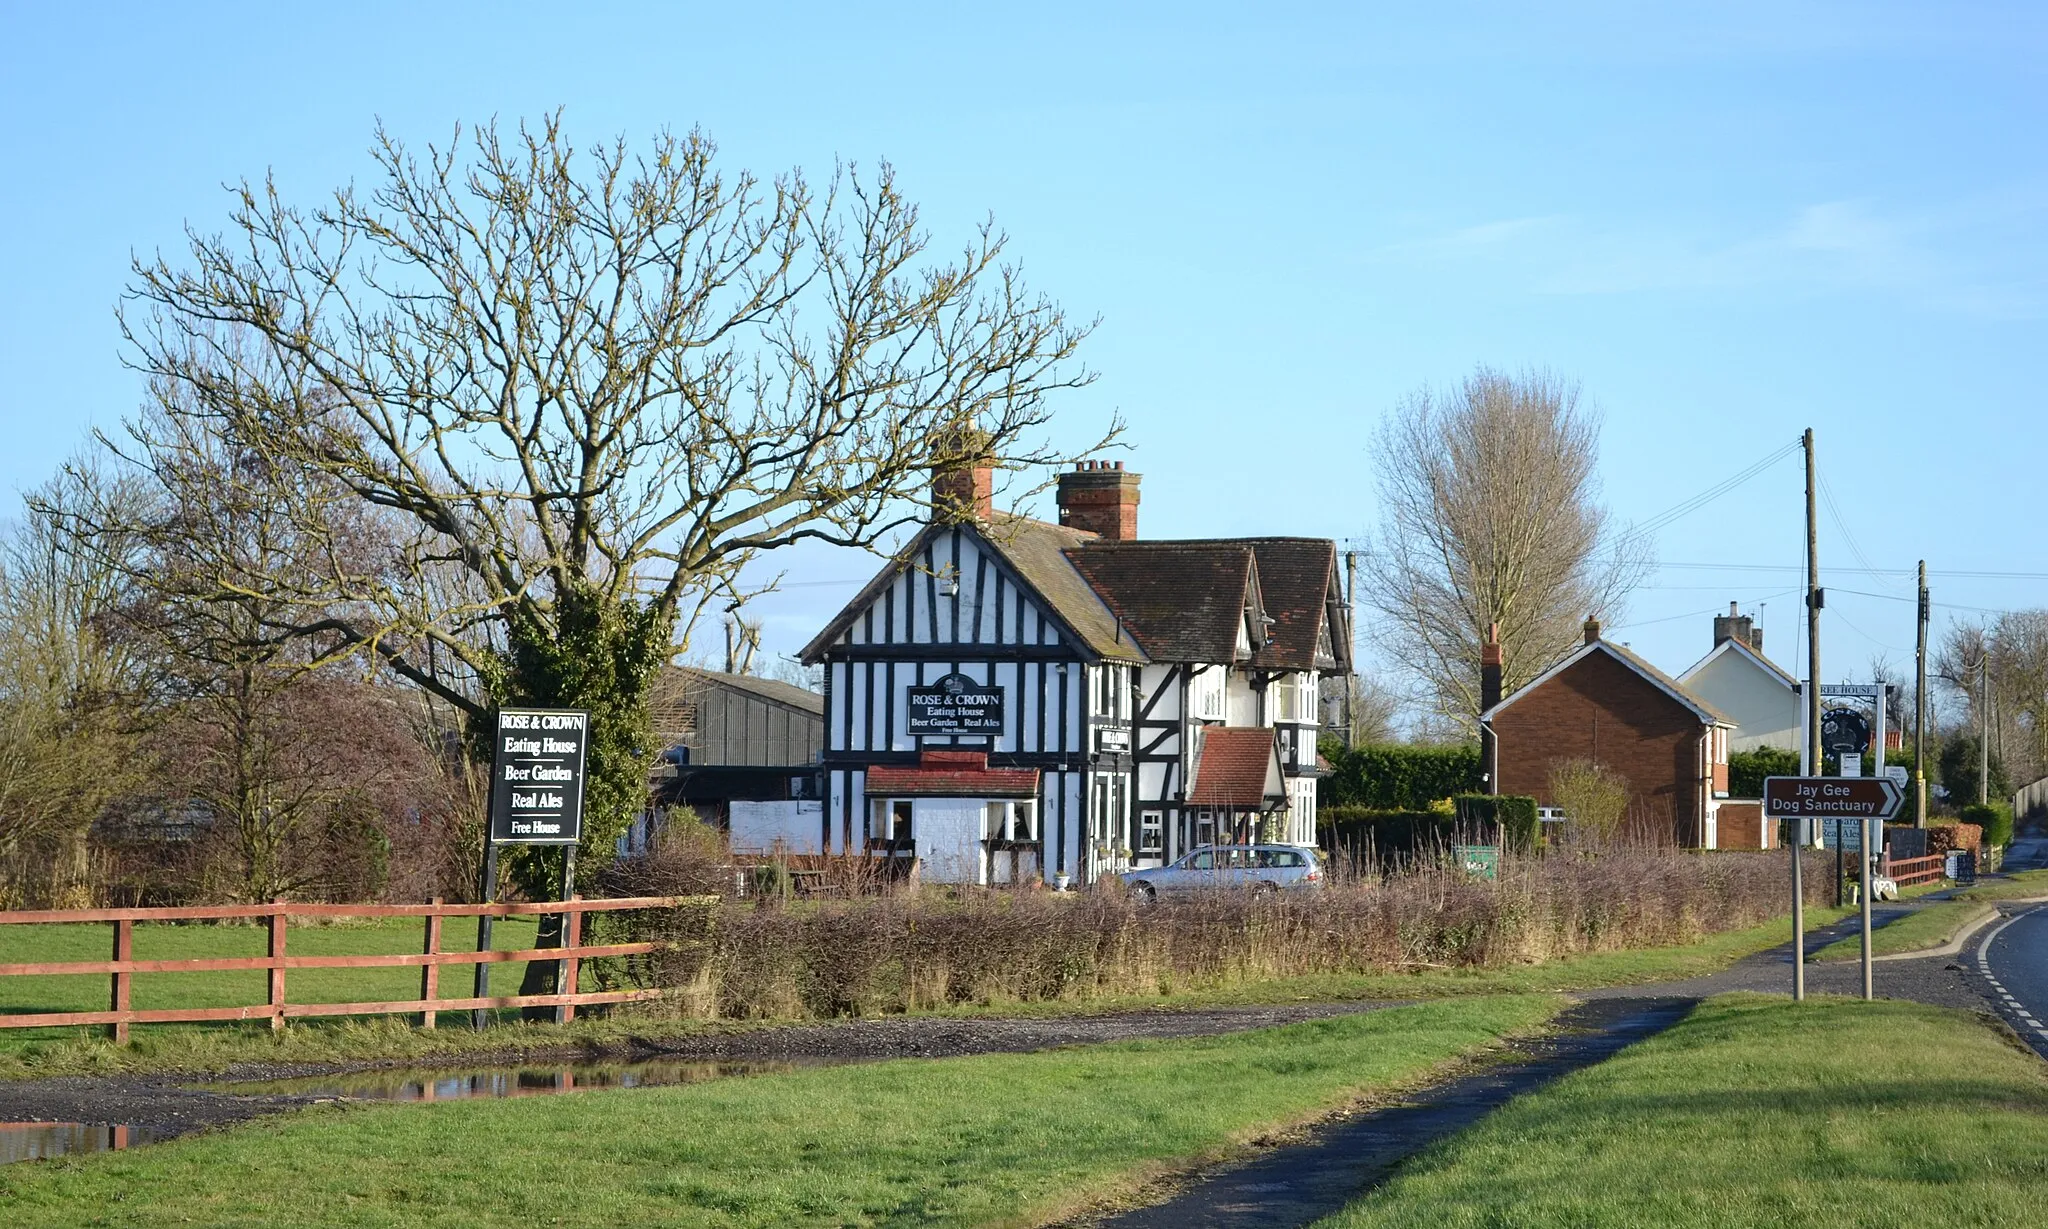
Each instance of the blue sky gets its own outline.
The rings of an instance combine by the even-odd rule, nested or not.
[[[584,139],[703,125],[731,164],[765,171],[889,157],[943,249],[992,211],[1033,285],[1102,324],[1085,353],[1102,378],[1061,410],[1076,444],[1115,412],[1129,420],[1127,464],[1143,474],[1146,536],[1288,533],[1354,538],[1374,527],[1369,444],[1376,422],[1412,388],[1452,383],[1478,363],[1547,366],[1578,379],[1605,416],[1601,476],[1617,518],[1644,522],[1813,428],[1847,531],[1823,512],[1821,556],[1830,574],[1825,676],[1856,675],[1875,652],[1911,662],[1910,580],[1855,569],[1907,569],[1924,556],[1936,573],[1937,619],[2048,603],[2048,579],[1943,576],[1950,571],[2047,572],[2031,510],[2044,444],[2040,365],[2048,288],[2048,9],[2026,5],[1747,4],[1324,6],[364,5],[297,14],[288,6],[13,6],[1,59],[0,187],[0,482],[17,489],[42,481],[93,425],[112,425],[138,401],[112,322],[131,252],[176,246],[185,222],[211,230],[226,216],[222,183],[271,171],[303,199],[369,173],[365,149],[377,117],[411,142],[442,141],[459,119],[533,117],[559,106]],[[1674,671],[1706,651],[1709,611],[1734,599],[1762,611],[1773,656],[1792,658],[1801,531],[1799,466],[1792,458],[1657,534],[1658,571],[1613,634]],[[791,559],[790,589],[762,604],[770,650],[793,651],[873,568],[863,557]]]

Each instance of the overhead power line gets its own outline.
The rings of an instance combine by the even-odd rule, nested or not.
[[[1618,541],[1616,545],[1643,539],[1734,490],[1800,449],[1803,441],[1795,440],[1755,462],[1739,472],[1630,528]]]

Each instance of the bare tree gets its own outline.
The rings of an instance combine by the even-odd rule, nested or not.
[[[837,171],[821,190],[794,172],[770,182],[721,170],[704,136],[661,134],[639,155],[620,142],[579,149],[553,118],[507,134],[490,125],[419,156],[380,128],[375,190],[343,189],[312,210],[286,203],[273,183],[240,186],[225,237],[192,231],[185,259],[139,261],[123,325],[137,365],[157,382],[159,412],[134,422],[118,449],[147,473],[176,467],[187,450],[225,444],[289,475],[287,516],[306,550],[288,574],[217,576],[219,600],[261,592],[267,637],[305,642],[307,664],[365,655],[479,722],[499,702],[583,707],[593,712],[585,846],[603,857],[642,799],[650,681],[709,603],[738,601],[740,569],[763,553],[806,539],[868,547],[917,514],[930,468],[986,454],[1011,471],[1060,459],[1043,435],[1051,395],[1092,378],[1074,359],[1086,332],[1003,263],[1004,237],[986,223],[955,258],[937,259],[891,168]],[[395,550],[366,550],[356,534],[371,520],[396,527]]]
[[[1401,697],[1382,677],[1369,670],[1361,669],[1351,674],[1327,676],[1322,681],[1323,720],[1327,727],[1342,728],[1348,713],[1350,724],[1349,736],[1352,745],[1365,746],[1395,741],[1397,723],[1401,710]]]
[[[1376,637],[1381,651],[1415,680],[1424,705],[1470,731],[1479,713],[1479,659],[1486,627],[1499,625],[1505,686],[1510,690],[1528,681],[1571,649],[1588,614],[1611,618],[1644,570],[1643,542],[1611,532],[1606,511],[1597,501],[1597,417],[1580,408],[1578,386],[1541,370],[1513,376],[1482,367],[1446,396],[1422,389],[1399,407],[1379,431],[1376,460],[1382,524],[1365,554],[1365,597],[1379,613]]]
[[[115,634],[111,616],[132,598],[128,574],[104,554],[78,551],[56,517],[34,513],[11,527],[0,553],[0,905],[78,906],[93,903],[87,834],[106,804],[137,778],[137,710],[142,669],[133,645]],[[39,492],[37,499],[56,508],[75,505],[83,482],[98,483],[101,475],[83,466],[80,479],[54,481]],[[133,498],[132,488],[102,489],[99,498],[117,503]]]
[[[2031,781],[2048,772],[2048,610],[2024,610],[2000,613],[1992,622],[1956,622],[1944,635],[1930,664],[1930,673],[1942,683],[1971,736],[1987,725],[1992,754],[2008,766],[2015,781]],[[1980,665],[1984,684],[1980,692]]]

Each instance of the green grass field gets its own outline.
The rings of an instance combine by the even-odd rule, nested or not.
[[[1372,1094],[1423,1081],[1452,1060],[1544,1023],[1562,1004],[1546,995],[1462,999],[1199,1040],[1125,1043],[1032,1054],[884,1063],[744,1078],[687,1087],[433,1105],[324,1108],[143,1149],[0,1168],[0,1201],[11,1225],[519,1225],[556,1222],[730,1226],[1030,1223],[1120,1191],[1159,1172],[1220,1154],[1247,1139]]]
[[[95,1072],[159,1070],[217,1071],[237,1062],[324,1062],[391,1058],[425,1062],[488,1050],[537,1050],[556,1045],[617,1040],[629,1034],[678,1036],[703,1028],[757,1027],[768,1022],[714,1023],[659,1015],[658,1007],[568,1025],[523,1025],[473,1033],[447,1014],[434,1034],[407,1028],[404,1017],[298,1021],[276,1036],[264,1025],[136,1026],[129,1046],[114,1046],[96,1029],[0,1031],[0,1078]],[[1534,993],[1681,979],[1714,973],[1746,955],[1788,941],[1788,920],[1725,933],[1682,946],[1597,953],[1545,964],[1486,970],[1422,970],[1400,974],[1323,976],[1191,987],[1166,995],[961,1004],[934,1015],[1060,1015],[1125,1010]],[[136,1006],[193,1006],[262,1000],[261,973],[138,975],[133,986]],[[139,958],[261,954],[265,940],[260,927],[141,926],[135,943]],[[329,971],[293,971],[289,985],[292,999],[403,998],[418,993],[416,970]],[[292,929],[289,950],[311,954],[417,950],[419,924],[408,921],[397,924]],[[104,1005],[107,978],[0,978],[0,998],[14,1010],[85,1009]],[[34,927],[57,937],[10,949],[0,960],[101,959],[109,927]],[[497,929],[493,945],[511,950],[532,945],[533,925],[523,922]],[[494,969],[493,992],[515,990],[522,964]],[[1808,909],[1810,927],[1845,916],[1844,911]],[[465,967],[441,975],[450,990],[468,973]],[[444,948],[474,937],[450,932]]]
[[[1767,1226],[2028,1225],[2041,1223],[2048,1190],[2048,1067],[1968,1014],[1898,1002],[1819,998],[1800,1005],[1755,995],[1713,999],[1672,1030],[1501,1110],[1477,1128],[1426,1154],[1389,1185],[1323,1225],[1325,1229],[1390,1229],[1397,1226]]]

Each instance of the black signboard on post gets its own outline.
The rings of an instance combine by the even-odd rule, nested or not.
[[[589,721],[588,713],[576,710],[504,709],[498,715],[490,809],[490,841],[495,844],[576,844],[581,834],[584,771]]]
[[[908,691],[906,731],[913,736],[976,735],[999,735],[1003,732],[1004,688],[979,683],[962,674],[950,673],[932,685],[911,687]]]

